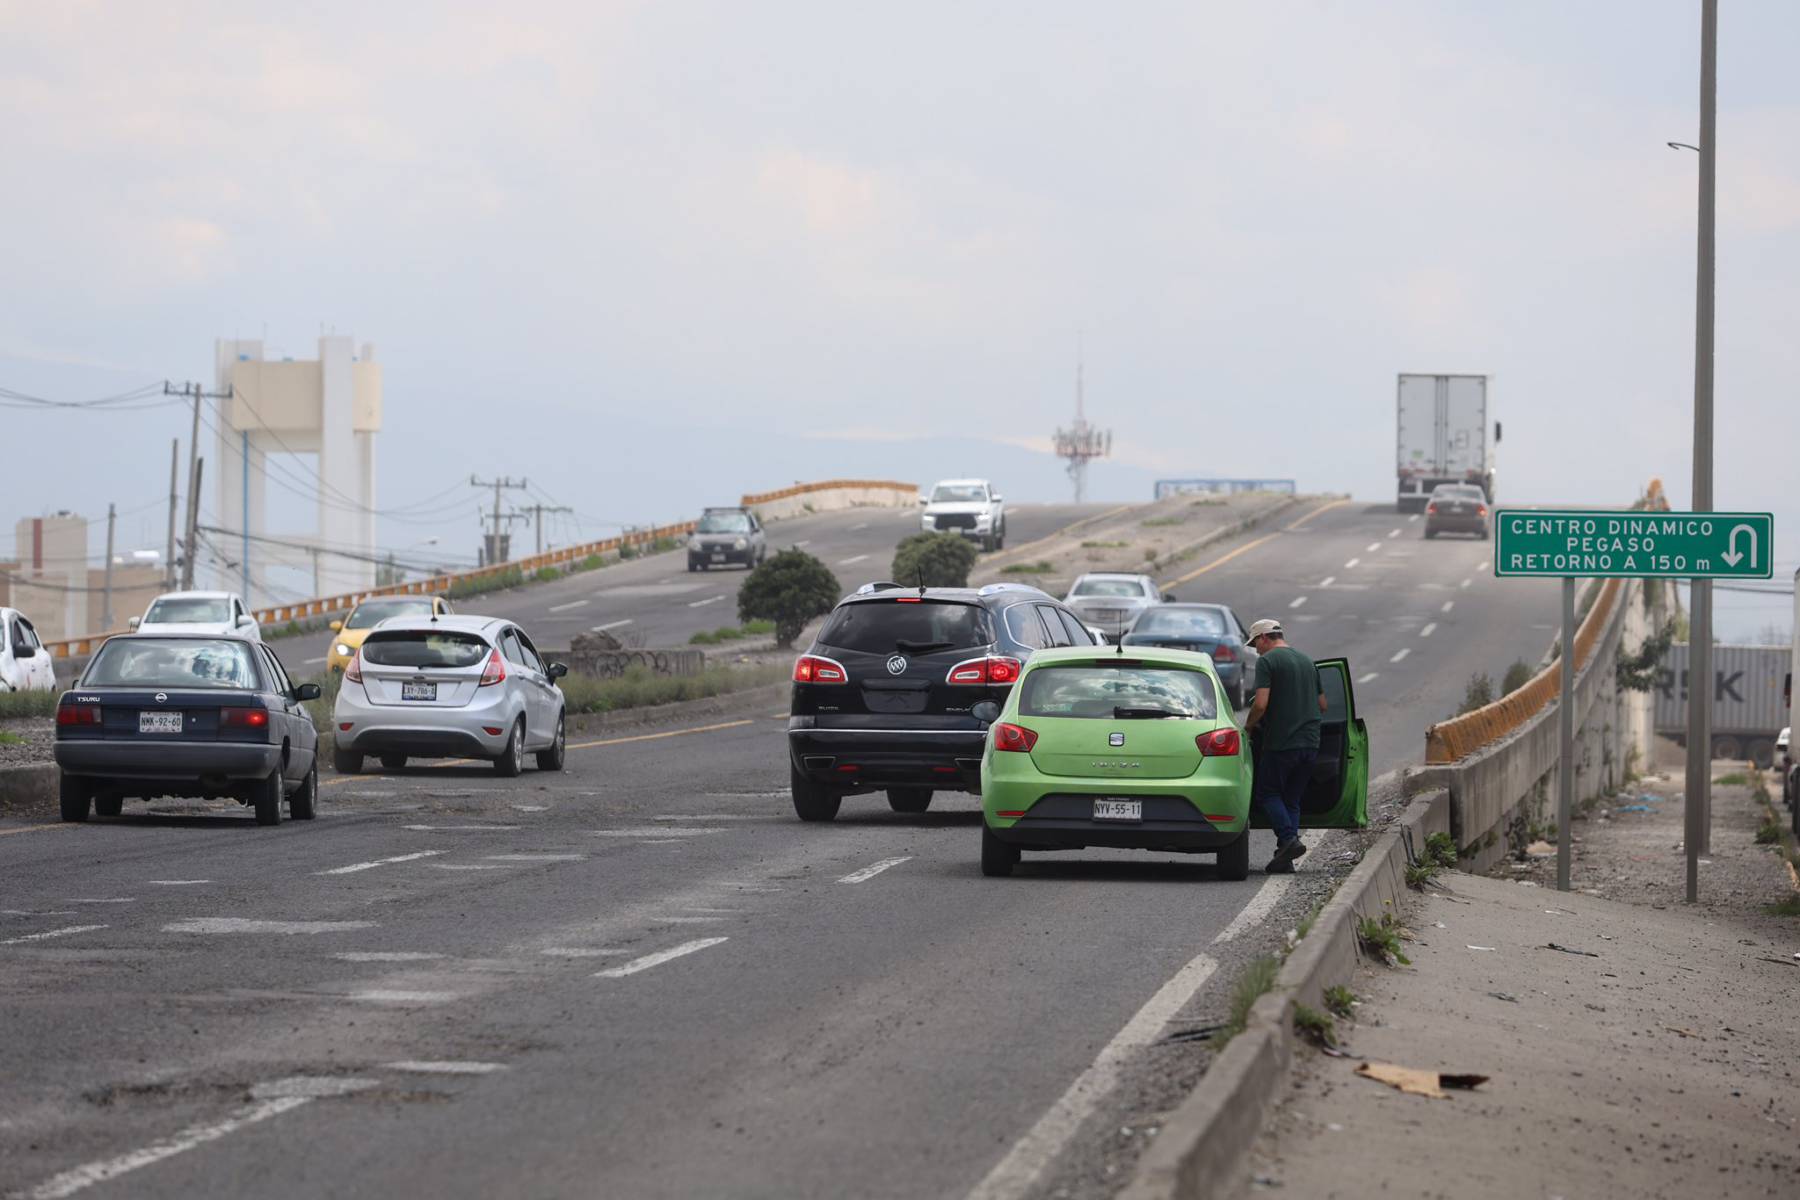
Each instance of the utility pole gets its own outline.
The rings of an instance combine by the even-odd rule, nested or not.
[[[182,590],[191,590],[195,584],[195,572],[198,544],[199,491],[205,458],[197,458],[193,464],[187,510],[186,540],[184,546],[182,577]],[[246,603],[250,603],[249,596],[245,596]]]
[[[168,527],[164,579],[164,591],[174,591],[176,581],[175,568],[176,513],[179,459],[179,438],[174,438],[171,444],[171,467],[168,512]]]
[[[536,536],[536,554],[541,555],[544,551],[542,519],[545,514],[566,513],[573,513],[572,507],[538,504],[525,507],[523,512],[531,514]]]
[[[200,420],[200,407],[203,399],[227,399],[230,392],[205,392],[199,383],[191,382],[178,387],[165,380],[162,393],[169,396],[181,396],[191,399],[193,405],[188,469],[189,479],[189,498],[186,528],[186,551],[181,576],[181,587],[191,589],[194,583],[194,545],[198,515],[198,490],[200,469],[197,445]]]
[[[524,519],[523,515],[518,513],[506,514],[501,513],[501,493],[503,489],[522,490],[528,487],[528,478],[513,482],[509,476],[497,478],[491,481],[483,481],[471,474],[471,486],[477,488],[493,487],[494,491],[493,507],[489,515],[492,524],[483,558],[483,565],[491,565],[507,557],[501,553],[501,521]]]
[[[114,621],[113,600],[113,574],[116,518],[115,504],[108,502],[107,531],[103,599],[103,609],[100,627],[105,631],[111,631]]]

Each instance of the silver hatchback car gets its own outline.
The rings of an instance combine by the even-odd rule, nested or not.
[[[339,773],[359,772],[366,756],[377,756],[385,769],[402,769],[409,757],[489,759],[504,777],[522,773],[526,753],[534,753],[539,770],[562,770],[565,751],[564,695],[554,682],[568,672],[563,664],[545,662],[524,632],[511,622],[489,617],[444,615],[435,617],[399,617],[381,622],[370,632],[345,671],[334,709],[334,766]]]
[[[1146,609],[1174,598],[1162,593],[1155,580],[1148,575],[1108,572],[1085,573],[1076,579],[1063,602],[1074,611],[1086,626],[1100,630],[1108,640],[1117,641]]]

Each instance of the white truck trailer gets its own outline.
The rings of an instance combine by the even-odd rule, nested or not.
[[[1397,508],[1401,511],[1423,511],[1433,489],[1445,483],[1470,484],[1481,486],[1491,506],[1495,496],[1494,449],[1501,437],[1501,425],[1496,421],[1491,442],[1487,436],[1489,377],[1485,375],[1400,374],[1397,379]]]

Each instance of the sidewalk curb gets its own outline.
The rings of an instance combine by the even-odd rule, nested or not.
[[[1360,950],[1356,934],[1357,920],[1389,910],[1405,892],[1404,869],[1432,832],[1449,832],[1448,792],[1436,791],[1415,798],[1366,851],[1361,861],[1320,912],[1309,931],[1283,965],[1273,989],[1254,1005],[1246,1027],[1215,1059],[1192,1094],[1171,1113],[1119,1200],[1195,1200],[1235,1192],[1242,1184],[1248,1153],[1276,1096],[1285,1086],[1294,1051],[1293,1012],[1296,1003],[1322,1009],[1325,988],[1348,983]]]
[[[60,815],[58,768],[53,762],[18,766],[0,767],[0,817]]]

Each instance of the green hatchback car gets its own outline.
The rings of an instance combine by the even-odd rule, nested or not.
[[[1219,878],[1243,881],[1250,871],[1249,829],[1268,827],[1251,809],[1254,757],[1209,657],[1186,651],[1124,646],[1041,650],[1032,656],[989,729],[980,768],[983,815],[981,865],[984,876],[1009,876],[1024,852],[1105,847],[1217,855]],[[1328,706],[1322,718],[1321,748],[1301,811],[1305,828],[1361,827],[1367,824],[1367,732],[1356,714],[1348,661],[1330,658],[1317,663]]]

